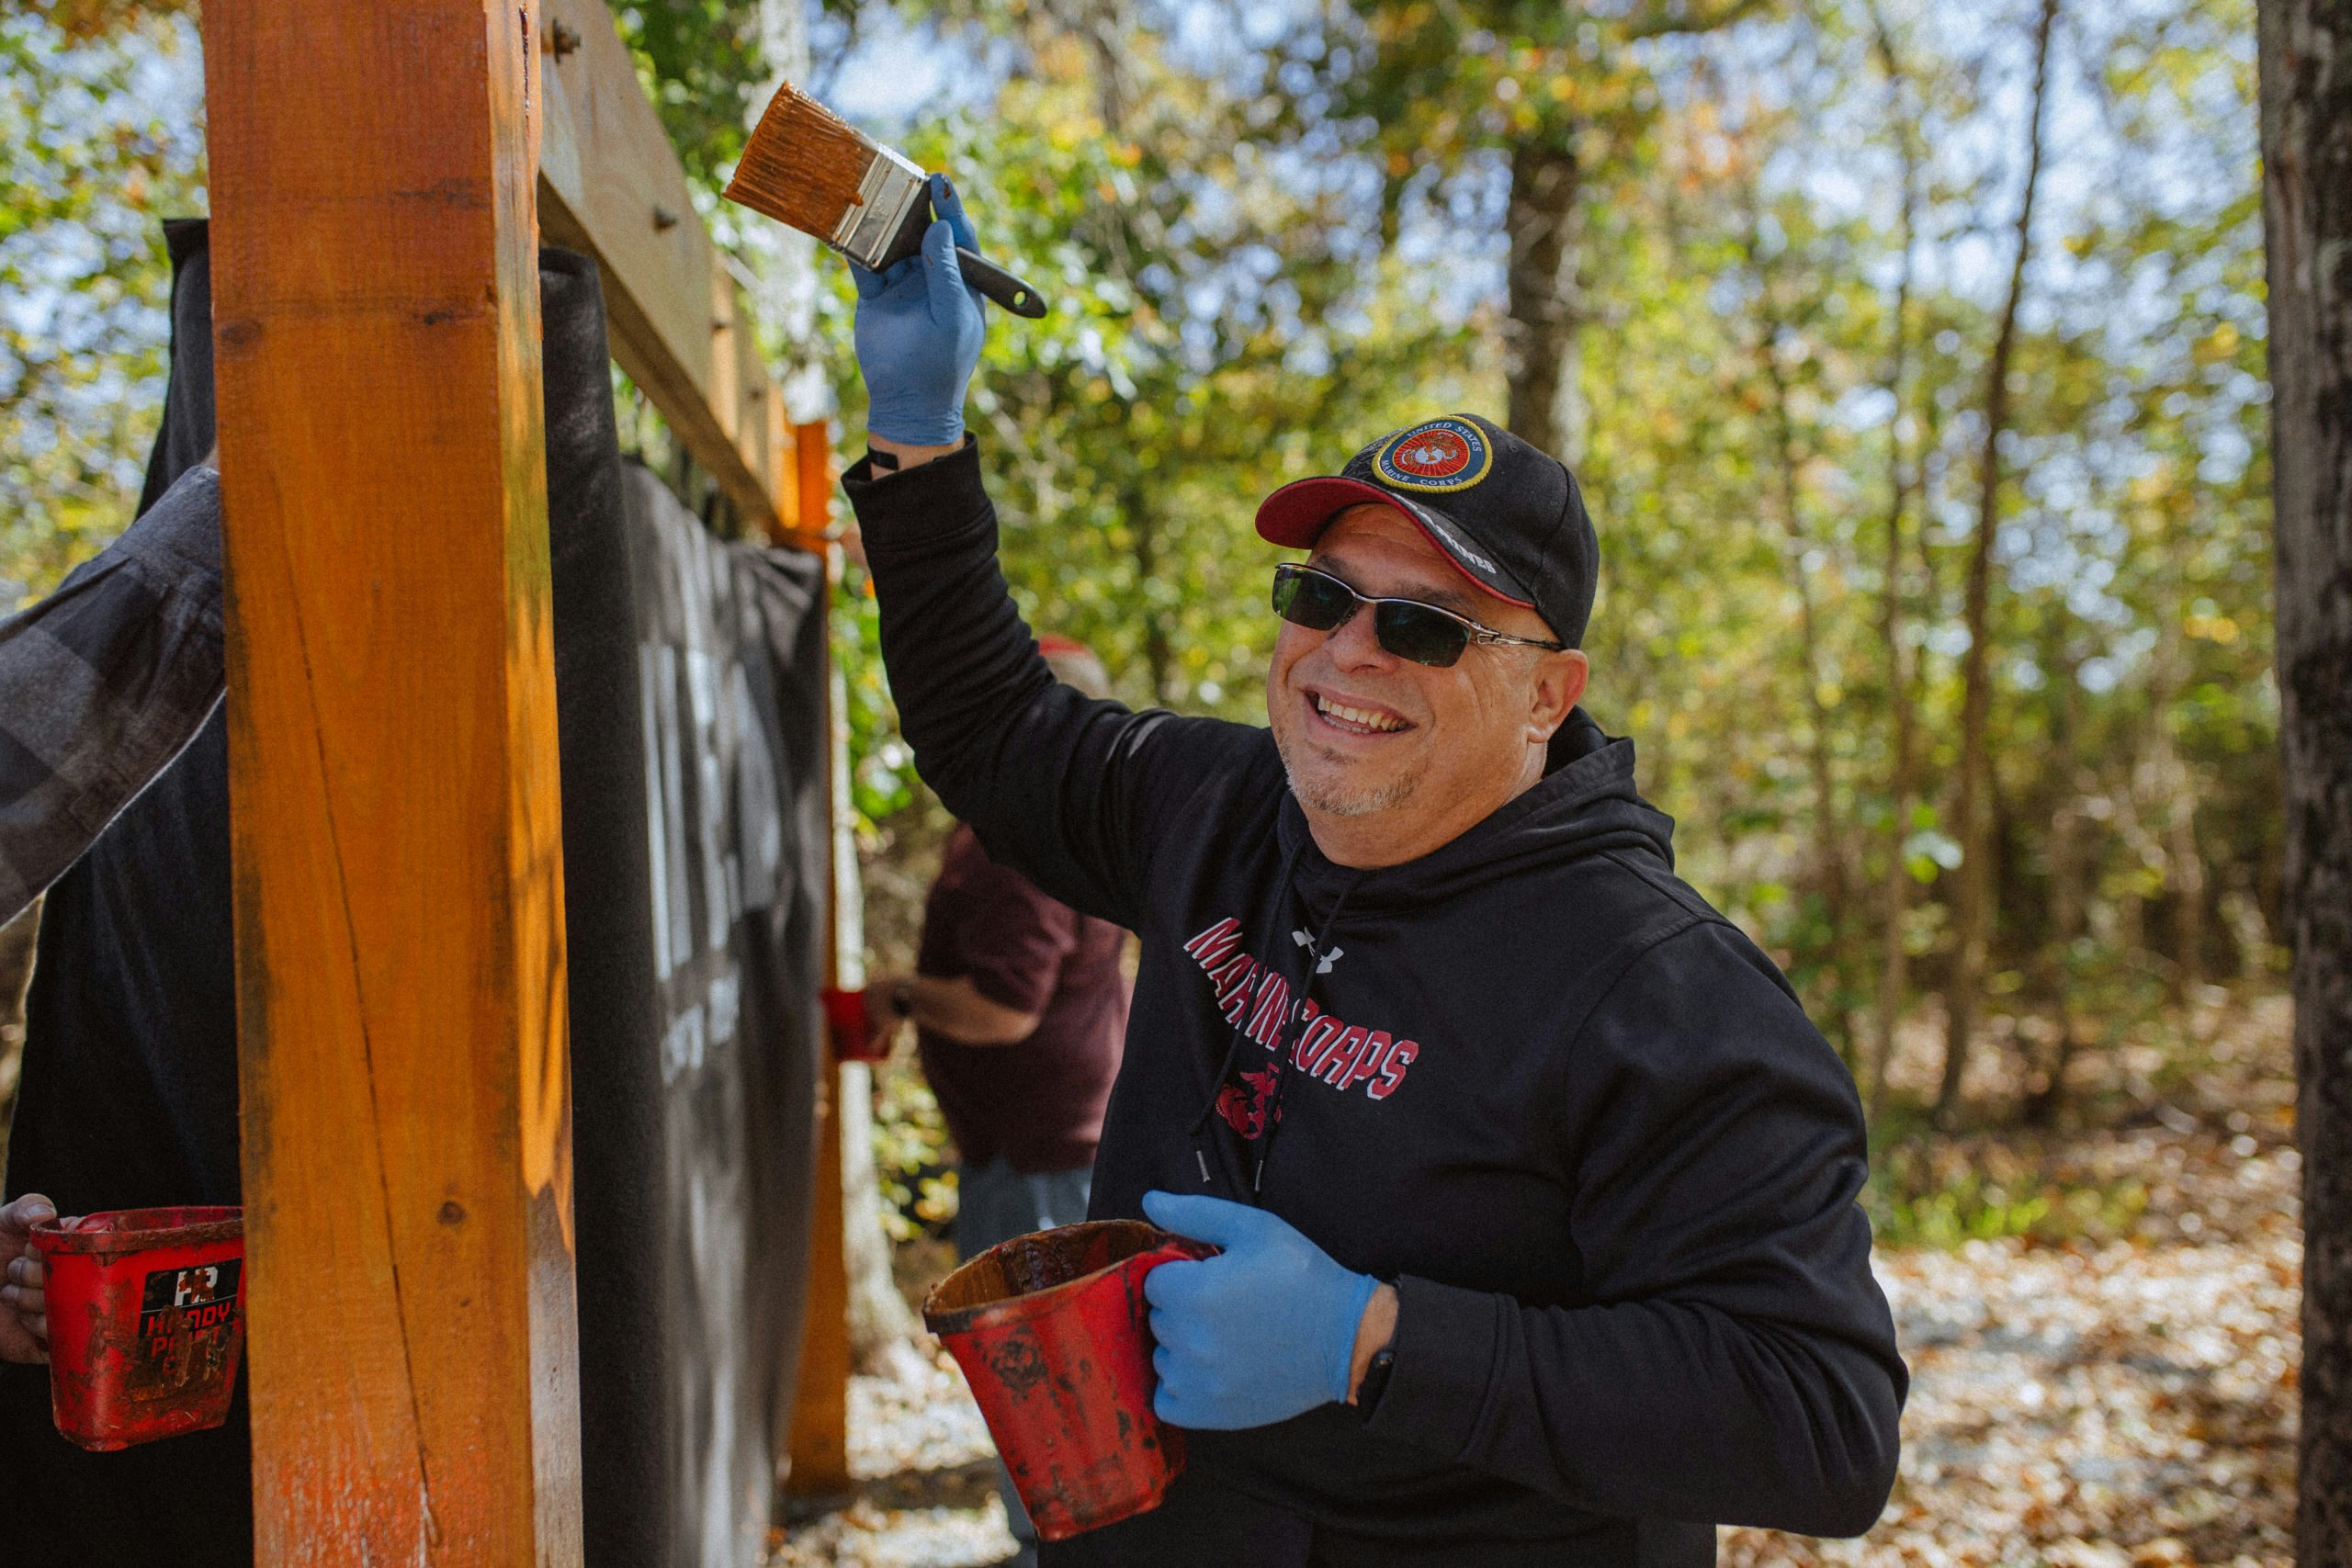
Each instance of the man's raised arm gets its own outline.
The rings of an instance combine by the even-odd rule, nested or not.
[[[856,354],[868,388],[870,454],[844,475],[880,602],[882,649],[900,720],[922,775],[956,816],[971,823],[990,852],[1071,906],[1132,927],[1154,824],[1180,807],[1191,784],[1263,738],[1242,727],[1131,711],[1056,682],[1014,605],[997,563],[997,525],[961,411],[984,334],[983,300],[961,280],[954,247],[978,243],[952,186],[933,175],[934,221],[920,254],[879,275],[857,269]]]

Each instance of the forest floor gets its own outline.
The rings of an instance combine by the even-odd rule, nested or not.
[[[1878,1198],[1882,1228],[1922,1240],[1879,1248],[1875,1259],[1913,1375],[1899,1482],[1879,1525],[1861,1540],[1826,1542],[1744,1529],[1721,1532],[1723,1562],[1931,1567],[2163,1568],[2175,1563],[2282,1566],[2291,1562],[2301,1248],[2283,1009],[2222,1010],[2198,1028],[2194,1064],[2135,1086],[2128,1050],[2085,1067],[2086,1088],[2114,1077],[2121,1124],[2063,1134],[1992,1134],[1912,1142],[1906,1180]],[[853,1387],[853,1469],[862,1479],[854,1502],[778,1532],[772,1568],[960,1568],[996,1562],[1010,1551],[986,1432],[951,1361],[928,1345],[903,1353],[891,1376],[860,1377]]]

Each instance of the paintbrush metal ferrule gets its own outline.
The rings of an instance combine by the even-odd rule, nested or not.
[[[874,154],[861,182],[858,202],[844,212],[829,241],[833,246],[867,269],[879,271],[889,257],[889,252],[914,209],[927,197],[927,178],[921,168],[893,150],[870,143]]]

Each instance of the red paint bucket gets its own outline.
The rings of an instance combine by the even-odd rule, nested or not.
[[[865,989],[845,990],[828,987],[820,990],[820,999],[835,1058],[841,1061],[880,1061],[888,1057],[888,1042],[874,1039],[870,1024],[870,996]]]
[[[1161,1424],[1152,1412],[1151,1340],[1143,1279],[1160,1263],[1213,1256],[1216,1247],[1171,1235],[1143,1221],[1087,1222],[1010,1240],[978,1256],[940,1282],[924,1302],[924,1320],[959,1363],[1041,1539],[1057,1541],[1156,1507],[1185,1463],[1181,1433]]]
[[[186,1207],[111,1212],[36,1225],[29,1241],[43,1260],[53,1416],[59,1432],[82,1448],[105,1451],[221,1425],[229,1411],[242,1348],[243,1289],[242,1210],[235,1207]]]

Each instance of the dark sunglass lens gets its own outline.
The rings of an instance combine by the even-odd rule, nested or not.
[[[1388,602],[1377,605],[1375,629],[1380,645],[1393,655],[1429,666],[1443,668],[1456,664],[1469,643],[1469,632],[1463,625],[1430,608],[1408,603]]]
[[[1326,632],[1340,625],[1353,610],[1356,601],[1343,583],[1308,570],[1278,571],[1273,589],[1273,607],[1283,618],[1308,629]]]

